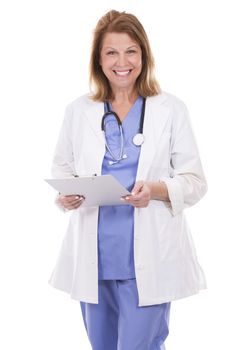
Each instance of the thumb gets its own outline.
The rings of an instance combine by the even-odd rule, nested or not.
[[[143,181],[139,181],[137,182],[136,182],[133,189],[132,190],[131,194],[134,195],[138,194],[141,190],[144,184],[144,183]]]

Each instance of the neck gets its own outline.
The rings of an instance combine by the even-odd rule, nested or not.
[[[113,91],[113,95],[114,95],[112,102],[117,105],[128,104],[132,105],[134,103],[138,96],[137,92],[134,90],[122,90],[124,89],[120,90]]]

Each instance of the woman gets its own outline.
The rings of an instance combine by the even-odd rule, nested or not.
[[[95,86],[95,91],[76,100],[68,106],[55,153],[53,168],[53,177],[70,177],[77,174],[111,174],[131,192],[130,196],[122,198],[122,205],[98,207],[81,207],[85,199],[80,196],[58,196],[58,204],[67,210],[73,210],[69,225],[58,260],[50,281],[53,286],[70,293],[72,297],[80,300],[83,319],[91,345],[93,350],[164,350],[164,342],[168,334],[168,325],[170,302],[196,293],[205,286],[205,279],[196,257],[195,250],[183,210],[199,201],[205,193],[207,188],[197,148],[192,131],[186,107],[178,98],[161,91],[153,75],[154,63],[147,36],[141,24],[135,16],[124,12],[110,11],[99,20],[95,29],[90,62],[90,80]]]

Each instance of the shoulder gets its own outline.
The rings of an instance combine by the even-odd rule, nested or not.
[[[170,93],[163,91],[161,93],[155,96],[149,97],[147,99],[149,103],[153,106],[157,105],[161,105],[168,108],[172,111],[173,110],[183,110],[187,109],[186,105],[185,104],[181,99],[174,95]]]
[[[177,131],[188,126],[191,127],[191,121],[190,117],[189,112],[185,103],[181,99],[174,95],[170,93],[162,91],[158,96],[148,97],[148,106],[155,117],[159,113],[170,120],[170,125],[172,125],[172,130]]]
[[[89,93],[87,93],[83,95],[70,102],[66,107],[67,109],[75,111],[75,110],[79,110],[84,108],[88,108],[96,104],[96,102],[91,99],[91,94]]]
[[[97,102],[96,102],[91,99],[91,93],[87,93],[81,96],[80,96],[68,104],[67,105],[65,109],[65,119],[68,123],[71,122],[71,123],[76,121],[79,120],[84,119],[81,117],[85,114],[83,113],[99,103]]]

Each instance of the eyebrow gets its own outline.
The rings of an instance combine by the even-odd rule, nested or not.
[[[125,49],[128,50],[132,48],[137,48],[140,46],[136,45],[133,45]],[[109,49],[116,50],[118,49],[111,47],[107,47],[103,49],[107,50]]]

